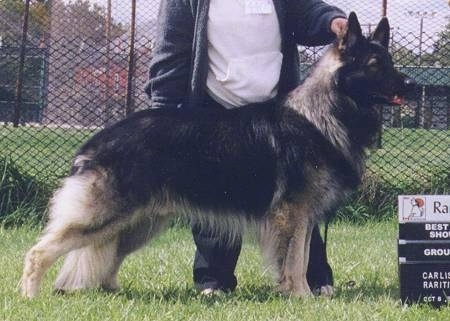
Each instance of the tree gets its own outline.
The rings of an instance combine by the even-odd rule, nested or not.
[[[432,53],[423,55],[423,61],[428,65],[434,65],[438,66],[449,67],[450,65],[450,23],[448,23],[444,29],[444,30],[439,33],[437,41],[433,45],[433,49]]]
[[[97,4],[93,4],[88,0],[76,0],[65,4],[62,2],[54,6],[52,15],[54,16],[57,24],[58,34],[73,43],[80,45],[92,45],[98,48],[106,45],[106,31],[107,27],[106,22],[106,8]],[[111,26],[111,39],[121,36],[125,31],[123,24],[112,21]]]
[[[22,26],[23,22],[22,20],[25,8],[25,3],[21,0],[0,0],[0,19],[2,22],[0,25],[0,35],[2,38],[2,46],[16,46],[20,43],[22,35]],[[41,38],[48,30],[49,26],[49,1],[42,1],[34,1],[30,3],[29,19],[28,24],[28,37],[33,45],[38,45]]]
[[[49,32],[50,22],[51,2],[59,2],[51,14],[61,17],[64,22],[63,29],[67,31],[65,35],[66,39],[89,39],[96,43],[105,43],[106,23],[106,9],[98,4],[93,4],[88,0],[63,1],[57,0],[52,1],[46,0],[39,0],[30,2],[29,23],[29,27],[28,31],[29,37],[39,39],[46,33]],[[22,29],[22,19],[25,8],[24,0],[0,0],[0,19],[2,22],[0,25],[0,34],[3,40],[3,46],[6,38],[16,44],[20,42]],[[112,38],[119,36],[125,32],[123,25],[112,21],[111,28],[111,34]]]
[[[412,66],[417,64],[417,56],[414,52],[403,46],[397,43],[394,43],[391,48],[393,59],[396,65],[405,66]]]

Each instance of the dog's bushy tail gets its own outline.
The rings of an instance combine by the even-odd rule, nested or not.
[[[117,241],[107,243],[100,245],[91,245],[72,251],[68,253],[55,283],[55,287],[57,291],[68,291],[80,289],[95,288],[101,287],[103,288],[114,289],[118,287],[117,281],[114,278],[117,263]]]

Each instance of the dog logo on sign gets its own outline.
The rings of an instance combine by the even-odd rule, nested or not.
[[[404,214],[405,218],[412,221],[421,220],[425,220],[425,200],[422,198],[416,197],[412,197],[410,198],[404,199]]]

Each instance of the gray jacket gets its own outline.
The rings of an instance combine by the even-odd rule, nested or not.
[[[147,94],[151,97],[153,107],[176,107],[181,104],[193,107],[201,103],[205,91],[208,68],[207,39],[207,33],[206,26],[208,18],[209,0],[162,0],[159,11],[157,34],[150,70],[150,79],[146,89]],[[342,11],[319,0],[273,0],[279,22],[282,39],[282,49],[283,59],[280,80],[278,87],[279,94],[283,95],[297,86],[299,82],[299,60],[297,48],[297,44],[312,46],[328,44],[335,38],[330,29],[331,20],[337,17],[346,17]]]

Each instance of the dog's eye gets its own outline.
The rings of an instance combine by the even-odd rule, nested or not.
[[[377,64],[378,63],[378,59],[374,57],[373,57],[371,58],[370,58],[367,64],[368,66],[372,66]]]

